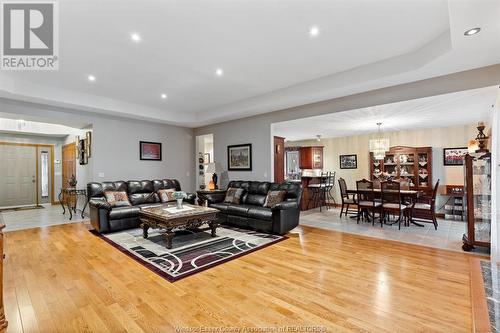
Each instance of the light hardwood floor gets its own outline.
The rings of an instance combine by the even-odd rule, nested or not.
[[[471,309],[468,256],[464,254],[307,227],[298,228],[282,242],[174,283],[169,283],[90,233],[84,223],[6,232],[5,293],[6,316],[9,321],[9,332],[174,332],[175,327],[223,326],[254,327],[290,325],[316,325],[326,327],[328,332],[471,332]]]

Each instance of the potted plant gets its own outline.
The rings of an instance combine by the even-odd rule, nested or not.
[[[183,208],[182,203],[183,203],[183,199],[187,198],[187,194],[183,191],[177,191],[172,194],[173,198],[177,200],[177,209],[181,209]]]
[[[68,181],[69,186],[74,188],[74,186],[75,188],[77,184],[77,180],[75,175],[73,174]]]

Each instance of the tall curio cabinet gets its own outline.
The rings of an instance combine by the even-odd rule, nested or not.
[[[466,229],[463,238],[463,244],[462,249],[465,251],[470,251],[476,246],[490,247],[491,243],[491,162],[491,154],[488,152],[484,153],[477,153],[465,156],[465,173],[465,186],[466,214],[467,220]]]

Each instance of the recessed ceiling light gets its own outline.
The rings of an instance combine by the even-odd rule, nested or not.
[[[320,30],[318,26],[311,26],[309,30],[309,33],[311,37],[315,37],[319,35]]]
[[[217,68],[215,74],[220,77],[223,76],[223,70],[221,68]]]
[[[465,36],[471,36],[476,34],[480,32],[481,30],[481,28],[477,27],[475,28],[473,28],[466,31],[464,33]]]
[[[92,82],[94,82],[96,79],[97,78],[93,75],[88,75],[88,80]]]
[[[130,36],[133,41],[137,42],[141,41],[141,36],[137,33],[132,33]]]
[[[167,99],[167,95],[164,93],[162,93],[161,96],[162,99]]]

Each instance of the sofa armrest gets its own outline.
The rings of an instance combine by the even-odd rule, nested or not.
[[[195,204],[196,196],[196,194],[192,193],[186,193],[187,197],[183,199],[183,201],[193,205]]]
[[[95,230],[100,233],[105,233],[110,232],[109,217],[109,213],[112,209],[109,203],[104,199],[94,198],[89,201],[90,213],[90,217],[91,223]]]
[[[205,194],[204,196],[209,206],[212,204],[217,203],[222,203],[224,200],[226,196],[226,195],[225,191],[224,193],[213,193]]]
[[[89,202],[89,206],[92,207],[100,209],[104,209],[110,211],[112,208],[110,204],[106,201],[102,199],[91,199]]]
[[[285,201],[278,203],[270,209],[275,210],[282,210],[293,209],[297,209],[298,207],[298,206],[297,202],[293,201]]]

